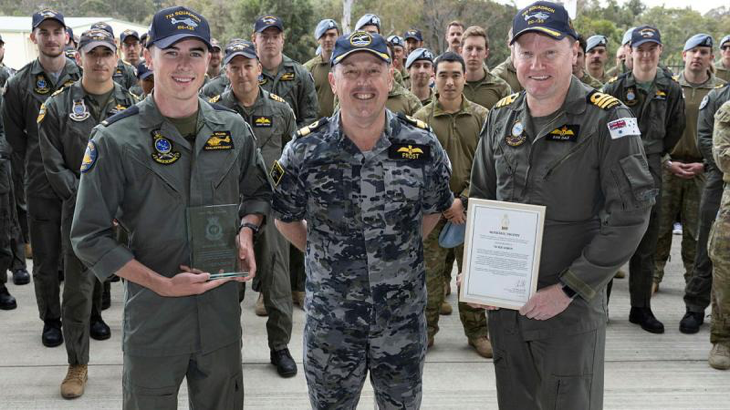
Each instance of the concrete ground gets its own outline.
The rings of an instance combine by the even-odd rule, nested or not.
[[[653,335],[628,322],[628,279],[615,280],[610,308],[610,321],[607,333],[605,388],[605,409],[672,409],[730,409],[730,372],[715,371],[706,363],[709,350],[709,325],[703,325],[698,335],[683,335],[678,330],[678,323],[684,313],[682,298],[684,288],[678,246],[679,236],[674,236],[675,244],[664,282],[653,301],[654,312],[665,324],[666,334]],[[18,299],[19,309],[0,312],[0,409],[117,409],[121,407],[121,385],[122,359],[120,338],[122,288],[118,282],[112,285],[112,307],[103,314],[113,333],[111,340],[91,342],[91,361],[86,395],[71,402],[60,398],[59,387],[67,368],[65,347],[44,348],[40,339],[42,324],[38,319],[32,284],[18,287],[10,283],[7,288]],[[483,359],[468,347],[456,312],[450,316],[441,316],[441,330],[426,358],[423,403],[423,409],[497,409],[494,369],[492,361]],[[249,290],[243,308],[245,409],[308,409],[309,405],[305,380],[301,368],[303,311],[295,307],[294,332],[290,348],[299,366],[299,375],[290,379],[281,379],[269,363],[264,319],[254,315],[253,307],[257,294]],[[372,388],[367,382],[358,409],[374,408]],[[179,408],[188,408],[186,388],[183,384],[179,397]],[[456,307],[455,292],[447,299]]]

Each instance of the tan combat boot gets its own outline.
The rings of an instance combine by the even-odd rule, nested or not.
[[[32,259],[32,248],[30,244],[26,243],[24,247],[25,249],[25,255],[26,259]]]
[[[614,277],[618,279],[622,279],[626,277],[626,272],[620,269],[616,272],[616,273]]]
[[[264,304],[264,301],[263,294],[260,292],[257,300],[255,304],[255,315],[264,317],[268,315],[268,313]]]
[[[439,310],[440,315],[451,315],[453,311],[452,307],[447,301],[443,301],[440,307],[440,312]]]
[[[63,398],[70,399],[77,398],[83,395],[88,377],[88,366],[84,364],[84,365],[79,364],[77,365],[69,365],[66,377],[61,384],[61,394]]]
[[[304,302],[305,294],[304,292],[296,291],[292,291],[292,295],[293,303],[303,309],[304,309]]]
[[[719,343],[715,343],[712,348],[709,357],[708,361],[711,367],[720,370],[726,370],[730,369],[730,346],[726,344]]]
[[[468,338],[468,344],[474,348],[480,356],[487,358],[493,358],[493,352],[492,348],[491,343],[487,337],[479,337],[477,338]]]
[[[449,296],[451,294],[451,290],[450,283],[444,283],[444,294],[445,296]]]

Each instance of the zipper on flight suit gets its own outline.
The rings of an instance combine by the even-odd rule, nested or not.
[[[521,197],[524,198],[527,190],[528,190],[533,152],[533,145],[544,138],[545,134],[543,130],[550,129],[557,120],[563,118],[565,112],[561,111],[545,126],[538,132],[536,137],[534,141],[530,144],[528,156],[528,160],[525,179],[523,190]]]

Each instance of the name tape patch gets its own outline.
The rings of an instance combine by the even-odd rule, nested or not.
[[[205,143],[204,150],[229,150],[233,148],[232,136],[230,131],[215,131],[209,138]]]
[[[409,161],[424,162],[430,158],[430,147],[426,145],[416,144],[408,144],[398,143],[396,144],[392,144],[389,148],[388,154],[390,159],[408,160]]]

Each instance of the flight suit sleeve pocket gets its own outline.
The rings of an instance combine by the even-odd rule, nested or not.
[[[639,209],[649,207],[654,204],[654,199],[658,192],[658,188],[654,186],[654,182],[649,170],[648,164],[645,157],[641,154],[635,154],[624,158],[619,161],[620,170],[614,175],[617,181],[619,192],[623,203],[624,209]]]
[[[550,391],[546,408],[558,410],[584,410],[589,408],[592,377],[591,375],[565,376],[560,376],[552,375],[550,378]]]

